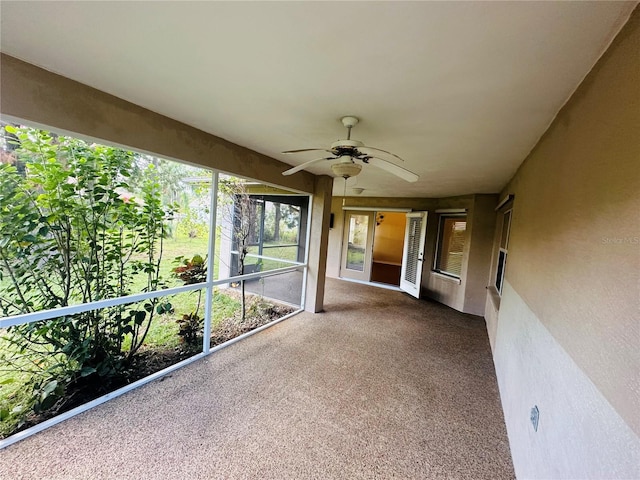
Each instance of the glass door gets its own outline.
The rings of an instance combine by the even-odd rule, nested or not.
[[[373,212],[345,211],[345,222],[341,270],[341,277],[364,281],[370,281],[371,270],[374,217]]]

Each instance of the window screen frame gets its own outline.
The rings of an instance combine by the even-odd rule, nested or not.
[[[440,214],[438,221],[438,229],[435,253],[433,267],[432,271],[436,273],[460,280],[462,276],[462,269],[464,261],[464,253],[467,240],[467,224],[468,218],[466,213],[461,213],[459,214]],[[462,252],[461,267],[459,275],[453,272],[450,272],[441,268],[441,262],[444,230],[443,227],[447,219],[456,219],[460,220],[463,219],[465,223],[465,234]]]
[[[511,225],[513,217],[513,207],[511,206],[500,212],[502,215],[502,223],[498,240],[498,249],[495,267],[495,274],[493,280],[493,286],[496,290],[499,296],[502,296],[508,256],[508,251]]]

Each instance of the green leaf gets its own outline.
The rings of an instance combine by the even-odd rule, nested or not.
[[[55,390],[58,384],[57,380],[53,380],[49,382],[48,382],[43,389],[43,393],[49,394]]]
[[[22,238],[23,241],[32,243],[37,241],[37,237],[33,236],[35,235],[28,234],[23,237]]]
[[[137,311],[135,314],[134,319],[134,323],[137,325],[141,325],[144,321],[146,317],[147,313],[144,311]]]
[[[86,366],[81,369],[80,374],[81,377],[85,377],[90,375],[96,372],[96,369],[93,367],[88,367]]]
[[[44,394],[41,397],[41,401],[39,406],[39,410],[42,411],[46,410],[52,407],[55,403],[57,399],[58,398],[54,395]]]
[[[17,129],[14,126],[10,125],[5,125],[4,130],[5,128],[5,131],[12,134],[16,134],[17,133]]]
[[[0,380],[0,385],[5,385],[16,382],[15,381],[15,378],[10,377],[10,378],[5,379],[1,381]]]

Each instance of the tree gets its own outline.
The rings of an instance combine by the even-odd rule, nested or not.
[[[13,124],[0,123],[2,134],[0,137],[0,164],[7,164],[14,165],[20,175],[25,175],[25,169],[24,162],[18,160],[17,156],[14,153],[19,145],[19,140],[15,133],[12,133],[19,125]]]
[[[264,208],[264,204],[259,204],[247,193],[246,186],[242,180],[232,177],[220,178],[219,185],[220,192],[226,197],[227,203],[231,203],[230,207],[231,218],[224,219],[231,225],[231,239],[233,247],[237,252],[237,271],[239,275],[245,275],[246,257],[249,252],[249,247],[257,242],[260,234],[260,209]],[[245,280],[240,280],[241,294],[241,322],[246,319],[246,299]]]

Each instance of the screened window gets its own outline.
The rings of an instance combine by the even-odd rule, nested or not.
[[[436,261],[435,264],[435,271],[458,278],[461,276],[464,246],[466,239],[466,215],[460,216],[440,216]]]
[[[512,210],[508,210],[503,215],[503,219],[500,246],[498,256],[498,262],[496,270],[496,275],[494,285],[498,292],[501,293],[502,291],[505,271],[508,252],[509,235],[510,231],[511,215]]]

